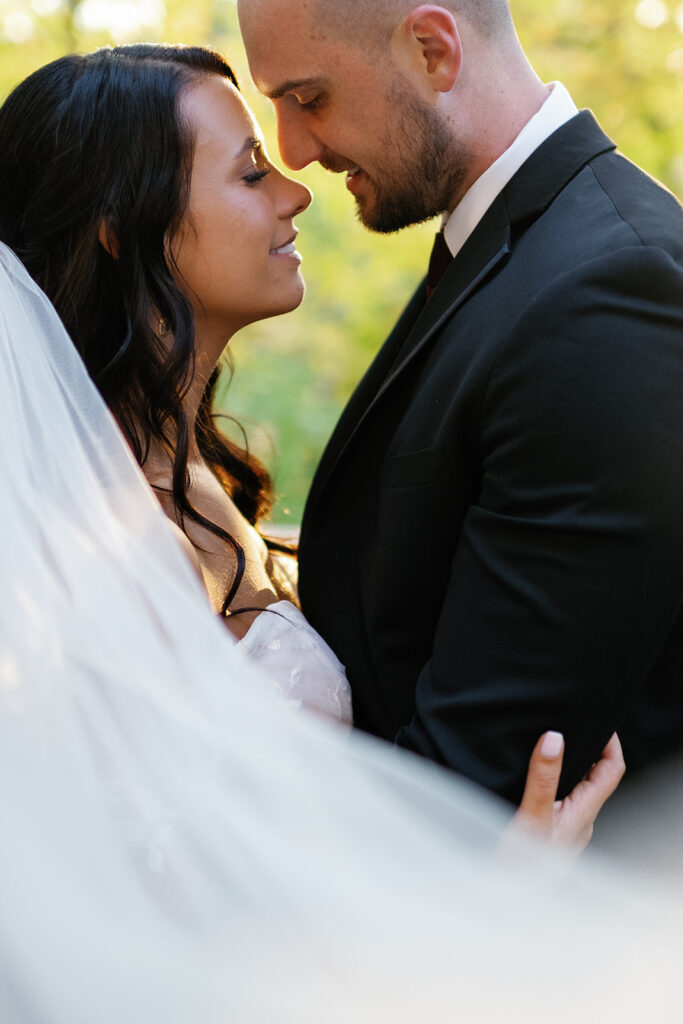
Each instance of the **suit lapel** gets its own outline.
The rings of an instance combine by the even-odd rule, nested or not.
[[[384,393],[430,341],[447,319],[451,317],[510,250],[510,225],[504,203],[498,199],[487,212],[482,222],[450,265],[429,301],[424,303],[421,314],[406,338],[383,385],[377,394],[373,403],[379,400]]]
[[[345,452],[376,406],[422,350],[426,347],[437,332],[509,250],[509,224],[503,203],[496,203],[487,214],[488,229],[477,233],[450,266],[430,300],[426,303],[425,282],[421,282],[406,312],[375,360],[347,406],[320,463],[307,503],[307,516]]]
[[[311,487],[307,501],[307,511],[311,506],[352,435],[382,386],[421,313],[424,306],[424,283],[416,291],[411,300],[350,398],[324,451]]]
[[[381,348],[353,394],[346,407],[333,437],[335,444],[329,454],[334,460],[346,444],[370,405],[374,402],[407,342],[415,333],[416,325],[420,323],[425,303],[425,290],[422,284],[416,291],[388,338]]]
[[[583,110],[549,137],[527,160],[503,191],[511,223],[519,230],[546,210],[565,187],[587,164],[600,155],[616,149],[616,145],[602,130],[590,110]]]
[[[443,326],[509,254],[518,235],[548,208],[565,186],[595,157],[616,148],[589,111],[583,111],[556,132],[538,148],[497,198],[445,274],[429,302],[425,302],[425,283],[421,283],[401,319],[374,361],[346,408],[320,463],[307,504],[306,519],[353,439],[362,428],[371,413],[415,359],[433,340]]]

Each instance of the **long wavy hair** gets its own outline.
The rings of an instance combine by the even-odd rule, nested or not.
[[[94,381],[143,467],[154,439],[172,455],[172,499],[180,526],[189,518],[228,542],[237,556],[237,571],[223,608],[226,613],[244,573],[244,552],[232,536],[198,512],[188,498],[188,451],[190,427],[182,405],[195,370],[194,309],[174,277],[170,244],[187,208],[195,139],[178,110],[182,91],[201,76],[214,74],[238,83],[230,67],[220,55],[206,48],[143,44],[101,49],[85,56],[65,56],[37,70],[14,89],[0,109],[0,239],[11,247],[52,301]],[[199,450],[245,517],[252,525],[269,510],[272,500],[270,478],[259,460],[221,433],[212,405],[219,372],[215,369],[204,392],[194,428]],[[162,317],[170,336],[162,340],[152,325]],[[102,225],[109,241],[106,249],[99,240]]]

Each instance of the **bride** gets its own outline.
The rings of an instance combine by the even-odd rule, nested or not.
[[[311,202],[307,188],[281,174],[268,160],[259,129],[239,93],[233,72],[219,54],[203,48],[139,45],[64,57],[38,70],[15,89],[0,110],[0,239],[12,248],[54,304],[79,353],[158,498],[205,589],[214,612],[220,614],[242,650],[277,682],[285,698],[348,726],[352,718],[350,693],[341,664],[299,612],[291,574],[256,527],[271,503],[270,480],[261,463],[221,434],[212,406],[220,356],[232,336],[247,324],[294,309],[304,296],[294,220]],[[560,738],[552,733],[537,750],[522,813],[553,824],[556,837],[585,844],[600,806],[615,786],[623,769],[618,741],[613,740],[593,777],[555,808],[552,800],[562,753]]]
[[[296,605],[296,592],[288,559],[266,544],[255,526],[272,504],[271,482],[261,463],[222,434],[212,407],[219,358],[232,335],[250,322],[296,308],[305,293],[295,246],[294,217],[307,208],[311,198],[306,188],[280,175],[267,160],[256,124],[235,90],[233,72],[218,54],[196,48],[136,46],[64,58],[39,70],[17,88],[3,106],[0,130],[0,236],[17,254],[54,303],[91,376],[109,406],[203,582],[213,608],[251,656],[277,675],[290,702],[300,702],[345,724],[351,721],[350,695],[342,667],[327,646],[308,627]]]

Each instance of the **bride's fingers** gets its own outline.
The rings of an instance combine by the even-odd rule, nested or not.
[[[620,742],[616,733],[611,738],[602,753],[601,760],[594,765],[588,775],[583,786],[582,800],[585,811],[595,819],[607,799],[615,792],[625,773],[625,763]]]
[[[595,820],[604,804],[615,791],[624,775],[625,766],[619,738],[614,735],[605,748],[599,762],[593,766],[589,773],[561,803],[556,798],[563,760],[564,742],[560,733],[550,732],[543,735],[537,744],[531,757],[524,795],[515,819],[517,824],[547,836],[554,841],[573,847],[579,852],[590,841]]]
[[[523,820],[544,832],[550,832],[553,825],[553,812],[562,766],[564,747],[564,740],[561,733],[550,731],[542,735],[535,747],[530,760],[524,792],[518,813]]]

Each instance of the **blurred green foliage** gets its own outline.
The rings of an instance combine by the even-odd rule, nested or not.
[[[357,224],[343,181],[314,166],[298,174],[315,192],[315,203],[298,224],[309,293],[304,305],[292,314],[247,328],[230,343],[235,375],[224,374],[220,395],[221,406],[247,428],[251,447],[262,455],[274,473],[279,498],[272,518],[276,521],[299,521],[308,485],[322,448],[347,397],[423,273],[434,227],[428,224],[389,238],[373,236]],[[538,73],[545,80],[562,79],[580,106],[590,106],[624,152],[679,195],[683,197],[683,2],[668,0],[511,0],[520,35]],[[224,52],[237,71],[247,99],[264,128],[272,156],[277,156],[272,110],[252,88],[238,30],[234,0],[137,0],[0,0],[0,96],[36,67],[66,51],[83,51],[114,41],[149,38],[188,43],[210,43]]]

